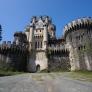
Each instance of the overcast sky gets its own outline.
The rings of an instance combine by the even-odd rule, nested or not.
[[[67,23],[72,21],[73,20],[77,18],[88,16],[92,16],[92,0],[0,0],[0,24],[2,25],[3,33],[3,40],[9,41],[7,40],[13,40],[13,35],[15,31],[24,31],[26,25],[29,24],[30,21],[32,16],[47,15],[51,17],[52,17],[53,21],[53,22],[56,26],[57,30],[57,37],[61,37],[63,32],[63,28]]]

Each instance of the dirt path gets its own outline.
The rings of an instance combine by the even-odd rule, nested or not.
[[[68,77],[66,77],[67,73],[63,74],[55,73],[48,73],[50,74],[42,73],[37,73],[35,74],[25,74],[13,76],[4,77],[0,77],[0,92],[92,92],[92,83],[90,82],[85,82],[72,79]]]

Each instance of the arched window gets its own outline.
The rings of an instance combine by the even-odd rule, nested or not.
[[[37,48],[37,42],[35,42],[35,48]]]

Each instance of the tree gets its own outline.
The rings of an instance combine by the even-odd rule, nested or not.
[[[0,42],[2,39],[2,28],[0,24]]]

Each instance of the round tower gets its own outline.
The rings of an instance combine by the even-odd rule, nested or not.
[[[70,52],[69,56],[71,65],[71,69],[72,71],[75,70],[92,70],[92,18],[88,17],[83,18],[77,19],[73,21],[72,22],[67,24],[64,28],[64,35],[66,42],[66,46],[69,50]]]

